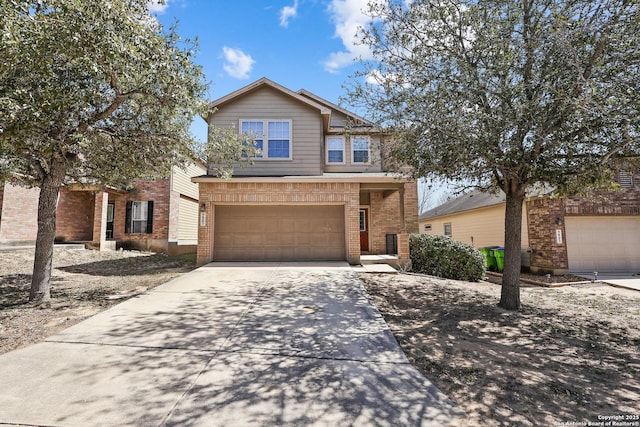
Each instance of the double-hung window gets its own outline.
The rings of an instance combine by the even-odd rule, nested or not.
[[[125,233],[137,234],[148,233],[152,233],[153,207],[153,201],[126,201],[126,214]]]
[[[261,154],[255,157],[259,159],[281,159],[288,160],[292,158],[291,153],[291,132],[291,120],[241,120],[240,126],[241,132],[249,134],[255,137],[255,146],[261,150]]]
[[[332,136],[327,138],[327,155],[326,160],[328,164],[345,164],[344,155],[344,137],[336,137]]]
[[[262,152],[264,147],[264,123],[261,121],[241,121],[241,132],[256,138],[254,143],[255,147],[259,149],[260,153],[255,156],[258,158],[262,158],[263,156]]]
[[[357,164],[368,164],[370,161],[370,141],[368,137],[352,137],[351,141],[352,147],[352,163]]]

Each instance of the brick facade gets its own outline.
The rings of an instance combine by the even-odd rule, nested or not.
[[[540,198],[531,200],[527,204],[528,226],[528,231],[530,251],[530,269],[534,272],[544,272],[563,273],[568,271],[568,262],[566,246],[566,238],[561,245],[556,242],[556,229],[560,229],[565,236],[564,226],[556,224],[558,218],[564,219],[564,204],[562,199]]]
[[[360,183],[340,182],[321,182],[317,183],[301,182],[295,183],[273,182],[217,182],[200,183],[200,203],[205,205],[205,211],[199,214],[205,216],[205,223],[199,227],[198,242],[198,266],[213,261],[214,247],[215,205],[244,204],[297,204],[301,205],[318,204],[343,204],[345,211],[345,237],[347,262],[355,264],[360,262],[360,244],[359,211],[362,199],[367,200],[370,211],[370,248],[369,253],[380,254],[386,253],[386,234],[398,234],[417,231],[418,216],[417,201],[417,188],[413,182],[405,184],[402,191],[367,191],[368,197],[361,197]],[[401,221],[401,213],[400,200],[404,200],[405,222]],[[402,246],[399,241],[399,253]]]
[[[370,207],[371,211],[370,216],[370,253],[375,254],[382,254],[386,253],[386,234],[397,234],[403,231],[404,225],[399,214],[400,212],[400,192],[396,191],[390,194],[380,191],[370,193]]]
[[[170,215],[171,208],[177,210],[177,206],[172,206],[170,198],[170,179],[161,179],[154,181],[148,181],[140,180],[134,181],[133,189],[125,193],[110,192],[108,201],[114,203],[115,207],[114,224],[114,239],[122,246],[126,248],[159,252],[169,252],[168,246]],[[139,201],[144,202],[153,201],[153,225],[151,234],[143,233],[125,233],[126,207],[126,201]]]
[[[56,239],[59,241],[89,241],[93,240],[93,228],[94,208],[93,210],[95,196],[93,192],[85,191],[73,191],[62,188],[60,194],[57,210],[56,231]]]
[[[39,189],[33,187],[32,189],[4,182],[0,186],[0,242],[35,242],[37,234],[37,213],[38,207]]]
[[[249,183],[216,182],[214,183],[200,183],[200,204],[205,203],[206,211],[200,213],[206,215],[205,225],[199,227],[198,240],[197,262],[200,266],[213,260],[214,242],[213,238],[215,213],[215,205],[244,204],[297,204],[301,205],[318,204],[341,204],[345,206],[345,237],[347,260],[354,263],[359,262],[360,251],[359,234],[359,184],[355,183]]]
[[[633,178],[634,185],[630,188],[622,188],[616,192],[598,192],[588,197],[562,198],[536,198],[527,202],[528,226],[531,270],[535,272],[551,272],[557,274],[566,273],[569,269],[568,263],[566,231],[564,225],[568,216],[640,216],[640,174],[635,174]],[[557,243],[556,236],[556,230],[560,230],[563,236],[562,243]]]

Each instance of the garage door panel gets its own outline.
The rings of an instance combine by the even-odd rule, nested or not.
[[[253,206],[243,205],[241,206],[216,206],[214,226],[214,260],[260,261],[299,260],[344,260],[346,256],[344,236],[344,206],[335,205],[327,206]]]
[[[582,217],[566,217],[565,222],[569,270],[577,272],[627,272],[640,270],[640,250],[638,249],[640,240],[640,217],[626,216],[617,217],[595,216],[586,216]]]

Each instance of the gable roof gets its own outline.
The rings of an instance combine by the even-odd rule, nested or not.
[[[328,107],[332,110],[338,111],[347,116],[353,119],[360,124],[366,126],[374,126],[374,124],[368,120],[354,113],[328,101],[323,98],[304,89],[300,89],[297,93],[313,100]]]
[[[485,193],[478,191],[474,191],[472,192],[450,200],[440,205],[421,214],[419,218],[421,220],[425,220],[461,212],[500,204],[505,202],[505,194],[501,192],[497,194]]]
[[[363,128],[374,128],[375,124],[366,119],[323,98],[304,89],[295,92],[265,77],[259,79],[241,88],[213,101],[209,104],[210,112],[241,97],[251,93],[263,87],[269,87],[304,104],[309,107],[318,111],[323,117],[323,121],[325,129],[329,129],[331,121],[331,115],[333,111],[339,112],[352,119],[356,122],[356,127]],[[208,119],[204,116],[205,121]]]
[[[239,89],[213,101],[209,105],[211,111],[233,101],[238,98],[264,87],[269,87],[304,104],[313,109],[317,110],[323,117],[324,125],[328,128],[330,122],[330,118],[332,110],[328,106],[317,102],[309,97],[293,91],[265,77],[263,77]]]

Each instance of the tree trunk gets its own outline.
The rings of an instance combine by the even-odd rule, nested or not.
[[[50,299],[50,283],[52,267],[53,251],[56,227],[56,216],[58,196],[66,171],[64,160],[54,158],[51,163],[49,171],[44,176],[40,190],[38,209],[38,226],[33,273],[29,299],[31,303],[38,304],[47,303]]]
[[[505,232],[505,242],[504,265],[501,293],[501,298],[498,305],[503,308],[510,310],[519,310],[521,306],[520,299],[520,293],[521,247],[522,207],[525,197],[525,192],[524,188],[506,191]]]

